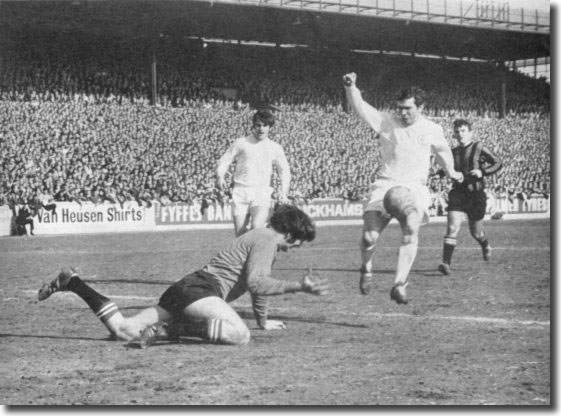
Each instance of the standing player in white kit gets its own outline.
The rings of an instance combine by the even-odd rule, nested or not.
[[[403,90],[397,98],[397,113],[393,114],[379,111],[364,101],[360,92],[356,85],[356,73],[350,73],[343,76],[347,99],[355,113],[373,129],[378,135],[381,147],[380,168],[376,182],[371,185],[369,201],[365,211],[362,238],[360,243],[362,260],[360,280],[360,289],[363,294],[367,294],[371,291],[373,254],[378,238],[393,216],[399,221],[403,236],[399,250],[394,284],[389,296],[400,305],[408,302],[405,289],[408,283],[407,279],[418,250],[418,235],[420,226],[428,222],[428,208],[430,204],[430,194],[426,184],[429,172],[431,152],[434,152],[440,165],[444,168],[445,173],[453,180],[462,181],[464,175],[454,170],[454,162],[451,150],[445,139],[442,127],[429,120],[422,115],[424,104],[424,91],[416,87]]]
[[[216,170],[217,185],[221,190],[227,187],[225,177],[230,165],[235,161],[236,165],[233,176],[232,209],[236,236],[240,236],[250,229],[261,228],[265,227],[271,211],[272,194],[274,190],[271,186],[271,181],[273,173],[273,165],[277,168],[280,178],[280,186],[278,202],[283,204],[288,202],[287,196],[289,190],[291,177],[289,165],[283,149],[281,145],[269,139],[270,128],[274,125],[275,119],[273,114],[267,111],[258,111],[253,115],[252,134],[235,140],[218,162],[218,166]]]

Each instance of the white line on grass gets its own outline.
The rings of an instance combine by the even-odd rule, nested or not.
[[[416,315],[404,313],[388,313],[366,312],[364,313],[349,313],[353,316],[370,316],[381,319],[386,318],[411,318],[424,319],[439,320],[460,321],[472,323],[482,323],[498,325],[519,325],[526,326],[533,325],[550,327],[550,321],[522,320],[515,319],[495,318],[485,317],[463,316],[426,315]],[[160,297],[146,296],[109,295],[109,299],[133,300],[137,300],[157,302]],[[281,312],[289,312],[294,311],[290,308],[274,307],[270,307],[270,311]],[[232,306],[250,309],[253,307],[249,304],[244,304],[240,303]],[[25,290],[23,293],[36,295],[37,291]]]
[[[111,295],[107,297],[111,299],[132,300],[140,300],[153,301],[157,302],[159,299],[159,297],[149,296],[141,296],[135,295],[131,296],[121,295]],[[23,292],[28,295],[36,296],[38,292],[34,290],[24,290]],[[56,296],[76,296],[69,292],[59,292]],[[17,299],[15,298],[8,298],[11,299]],[[105,293],[104,296],[108,296]]]
[[[515,251],[546,251],[550,250],[550,246],[540,247],[536,246],[532,247],[499,247],[493,246],[492,249],[494,251],[498,250]],[[341,246],[337,247],[303,247],[298,250],[307,250],[318,251],[329,250],[333,251],[342,250],[347,250],[351,249],[347,246]],[[443,246],[419,246],[418,249],[420,250],[424,249],[431,250],[441,250]],[[472,250],[481,251],[481,246],[466,247],[464,246],[460,248],[463,250]],[[400,247],[396,245],[389,246],[387,245],[383,247],[377,247],[377,250],[384,249],[389,249],[394,250]]]
[[[456,321],[460,321],[480,323],[486,323],[502,325],[510,324],[523,325],[529,325],[550,326],[550,321],[521,320],[513,319],[495,318],[483,317],[461,316],[424,315],[415,315],[400,313],[365,313],[361,315],[374,316],[379,318],[394,317],[415,317],[433,319],[439,319]]]

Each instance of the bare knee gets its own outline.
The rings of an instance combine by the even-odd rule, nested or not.
[[[248,225],[243,224],[241,225],[235,224],[235,233],[236,237],[238,237],[244,234],[249,230],[247,226]]]
[[[213,319],[209,321],[208,330],[208,337],[210,342],[219,344],[236,345],[246,345],[250,340],[250,332],[246,325],[242,323],[237,325],[230,321],[222,319]]]
[[[128,341],[138,337],[145,328],[158,322],[165,321],[171,318],[170,312],[156,305],[145,309],[133,316],[125,318],[119,313],[112,316],[105,322],[106,326],[117,339]]]
[[[402,238],[402,244],[407,245],[409,244],[414,245],[418,245],[418,235],[416,234],[404,234]]]
[[[402,233],[403,233],[402,240],[404,244],[418,244],[418,236],[421,224],[420,218],[416,215],[409,215],[405,221],[401,223]]]
[[[267,222],[268,216],[268,211],[264,211],[266,212],[259,212],[255,214],[255,215],[251,217],[251,225],[252,229],[263,228],[265,227]]]
[[[485,237],[485,232],[484,234],[483,230],[471,230],[471,235],[474,239],[479,240]]]
[[[143,325],[137,320],[129,318],[124,318],[120,313],[116,313],[102,322],[116,340],[129,341],[136,337],[140,335],[140,331],[141,332],[145,325]]]
[[[401,229],[403,233],[403,238],[408,240],[417,239],[419,234],[419,231],[421,227],[421,219],[415,214],[408,216],[404,221],[400,221]]]
[[[235,233],[237,237],[240,236],[248,231],[249,229],[250,221],[249,214],[248,214],[244,216],[242,215],[238,215],[234,216],[234,223]]]
[[[448,212],[447,225],[447,236],[451,237],[456,238],[461,228],[463,217],[463,213],[455,211]]]
[[[447,228],[447,235],[453,237],[457,236],[460,230],[460,227],[456,224],[449,224]]]
[[[137,323],[125,321],[112,331],[111,331],[114,336],[119,340],[125,341],[129,341],[139,336],[144,328],[139,326]]]
[[[470,221],[469,227],[471,236],[477,240],[483,238],[485,234],[483,228],[481,224],[481,222],[472,222]]]
[[[231,345],[244,345],[249,343],[251,337],[250,330],[246,327],[242,328],[237,329],[235,334],[231,339]]]
[[[377,240],[379,236],[379,233],[375,231],[370,231],[364,230],[366,231],[363,231],[362,237],[360,241],[360,245],[361,249],[367,250],[371,250],[375,247]]]

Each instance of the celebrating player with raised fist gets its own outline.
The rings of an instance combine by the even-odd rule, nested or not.
[[[431,152],[435,154],[439,163],[450,178],[457,181],[463,181],[463,175],[454,170],[454,162],[450,148],[446,142],[442,128],[422,115],[425,99],[425,92],[417,87],[411,87],[404,90],[397,96],[397,112],[393,114],[379,111],[363,100],[361,93],[356,86],[357,74],[348,72],[343,78],[347,99],[355,113],[376,132],[381,144],[381,160],[377,180],[371,185],[368,205],[365,209],[363,231],[360,245],[361,249],[362,263],[360,274],[360,289],[363,294],[367,294],[371,291],[373,256],[378,238],[393,216],[398,219],[402,229],[403,235],[398,257],[394,283],[389,296],[400,305],[408,302],[405,289],[412,264],[417,254],[419,229],[421,225],[428,222],[428,209],[430,202],[430,195],[426,184],[429,172]]]

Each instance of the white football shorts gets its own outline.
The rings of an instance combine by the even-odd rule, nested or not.
[[[391,188],[395,186],[402,186],[411,190],[415,198],[415,204],[418,210],[423,213],[422,224],[427,224],[429,221],[429,209],[431,201],[429,189],[425,185],[414,182],[399,182],[386,179],[379,179],[370,186],[369,200],[365,209],[365,211],[378,211],[385,215],[389,215],[386,210],[383,202],[386,192]]]
[[[252,187],[235,185],[232,194],[232,212],[234,216],[247,215],[250,209],[256,207],[260,207],[271,208],[272,196],[273,188],[268,186],[264,187]]]

